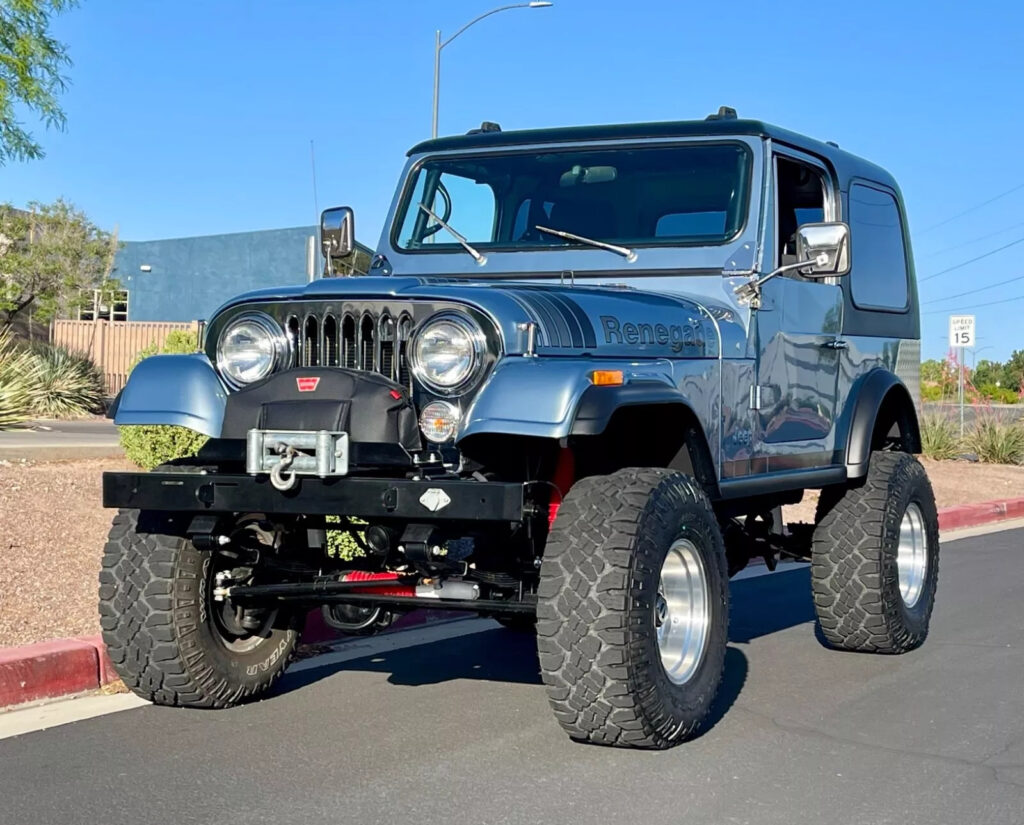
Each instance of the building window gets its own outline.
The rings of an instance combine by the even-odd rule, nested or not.
[[[78,310],[78,319],[86,321],[104,320],[113,321],[128,321],[129,290],[117,290],[105,295],[103,290],[95,289],[93,293],[91,305],[87,304]]]

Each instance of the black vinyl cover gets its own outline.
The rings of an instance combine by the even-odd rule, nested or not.
[[[405,388],[376,373],[334,368],[304,368],[281,372],[228,396],[221,438],[244,439],[250,429],[305,431],[327,430],[348,432],[352,443],[397,444],[412,453],[422,448],[415,409]]]

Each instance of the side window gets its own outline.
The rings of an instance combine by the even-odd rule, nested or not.
[[[494,190],[487,183],[479,183],[469,178],[448,173],[442,173],[432,204],[425,204],[471,243],[487,243],[494,240],[497,206]],[[425,237],[433,237],[432,244],[457,244],[457,240],[444,229],[437,229],[432,220],[424,219],[416,205],[424,202],[427,176],[421,172],[418,176],[412,198],[413,207],[408,210],[399,234],[400,245],[404,248],[415,248],[425,241],[419,235],[419,226],[425,226]]]
[[[777,157],[776,184],[778,214],[777,237],[778,263],[782,265],[796,262],[795,238],[797,229],[800,225],[824,221],[825,211],[825,187],[822,174],[817,168],[783,157]]]
[[[905,310],[908,300],[908,272],[900,211],[895,198],[887,192],[856,183],[851,186],[849,196],[849,220],[852,249],[851,294],[853,302],[857,307],[897,310]]]

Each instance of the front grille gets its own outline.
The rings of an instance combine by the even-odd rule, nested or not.
[[[395,317],[386,312],[377,314],[366,312],[358,316],[347,312],[341,315],[312,313],[302,317],[295,315],[289,316],[284,325],[293,348],[293,365],[301,367],[338,367],[376,372],[402,385],[411,389],[411,373],[408,363],[408,349],[413,327],[412,317],[404,312]]]

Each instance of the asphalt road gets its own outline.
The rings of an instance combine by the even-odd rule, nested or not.
[[[218,713],[144,707],[0,741],[0,821],[7,823],[304,823],[644,823],[859,823],[1022,823],[1024,817],[1024,529],[949,541],[943,546],[941,582],[931,639],[921,650],[898,658],[830,652],[816,640],[806,568],[733,582],[734,611],[725,682],[714,723],[701,738],[666,753],[627,752],[573,744],[558,730],[548,710],[531,641],[479,619],[441,627],[443,638],[415,647],[371,653],[343,663],[311,663],[284,678],[279,695],[255,705]]]
[[[121,454],[118,432],[112,422],[102,419],[87,419],[78,421],[61,421],[49,420],[30,422],[19,428],[0,431],[0,460],[51,460],[63,458],[85,458],[115,456]]]

